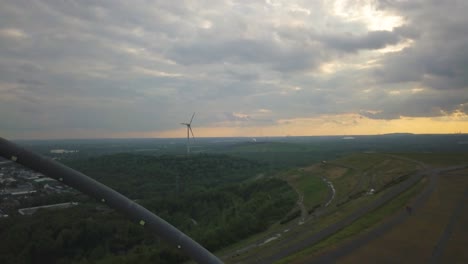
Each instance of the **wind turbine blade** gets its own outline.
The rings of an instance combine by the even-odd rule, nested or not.
[[[195,139],[194,134],[191,128],[191,126],[189,126],[190,131],[192,135],[193,139]]]
[[[189,124],[191,124],[193,119],[195,115],[195,112],[194,112],[190,121]]]

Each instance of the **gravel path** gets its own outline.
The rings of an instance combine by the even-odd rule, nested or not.
[[[324,207],[328,207],[334,199],[335,197],[336,191],[332,182],[328,180],[325,176],[321,176],[323,183],[324,181],[327,185],[330,191],[329,192],[328,198],[326,203],[325,203]]]

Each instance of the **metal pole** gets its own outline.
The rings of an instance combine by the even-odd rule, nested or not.
[[[0,137],[0,156],[23,165],[29,168],[42,173],[82,192],[106,204],[110,207],[122,213],[132,220],[149,229],[165,240],[178,248],[199,263],[222,263],[219,259],[199,244],[170,224],[150,211],[129,199],[123,195],[108,187],[81,173],[51,159],[41,156],[19,146],[7,140]]]

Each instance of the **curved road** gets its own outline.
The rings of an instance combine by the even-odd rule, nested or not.
[[[296,241],[290,240],[291,244],[286,248],[280,250],[272,255],[261,258],[258,256],[254,259],[247,261],[254,263],[273,263],[313,245],[344,228],[371,211],[376,209],[399,195],[422,179],[423,176],[427,175],[429,179],[429,185],[417,196],[412,204],[414,210],[416,210],[424,204],[436,187],[438,173],[450,171],[468,167],[468,166],[454,166],[440,169],[430,169],[424,164],[417,162],[424,170],[418,172],[412,175],[405,181],[392,188],[370,204],[355,211],[347,217],[301,241]],[[338,249],[314,259],[313,262],[322,263],[334,263],[338,259],[346,255],[359,248],[388,231],[395,226],[403,222],[408,216],[407,211],[402,211],[364,235],[357,238],[345,244]]]
[[[347,243],[335,250],[329,253],[327,253],[313,260],[314,263],[335,263],[338,259],[347,255],[387,232],[395,226],[405,221],[410,215],[405,211],[401,211],[389,220],[373,229],[369,232]],[[412,204],[413,211],[419,209],[427,200],[436,187],[437,181],[437,177],[440,173],[455,170],[466,168],[467,166],[455,166],[441,169],[431,169],[418,174],[428,174],[429,178],[429,183],[425,190],[417,196]],[[446,229],[445,233],[447,233]]]
[[[339,231],[352,223],[369,212],[381,206],[397,196],[420,180],[428,172],[423,171],[412,175],[408,180],[396,186],[392,189],[367,206],[360,208],[347,217],[334,224],[333,224],[309,237],[306,239],[292,245],[272,255],[258,261],[255,263],[272,263],[302,250],[313,245],[327,237]]]

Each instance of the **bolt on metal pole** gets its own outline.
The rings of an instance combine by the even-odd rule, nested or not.
[[[112,189],[79,172],[49,158],[36,154],[9,141],[0,137],[0,156],[13,161],[55,179],[92,197],[125,215],[142,226],[149,229],[165,240],[178,248],[189,256],[198,263],[216,264],[223,263],[218,258],[195,241],[164,220],[138,204]]]

